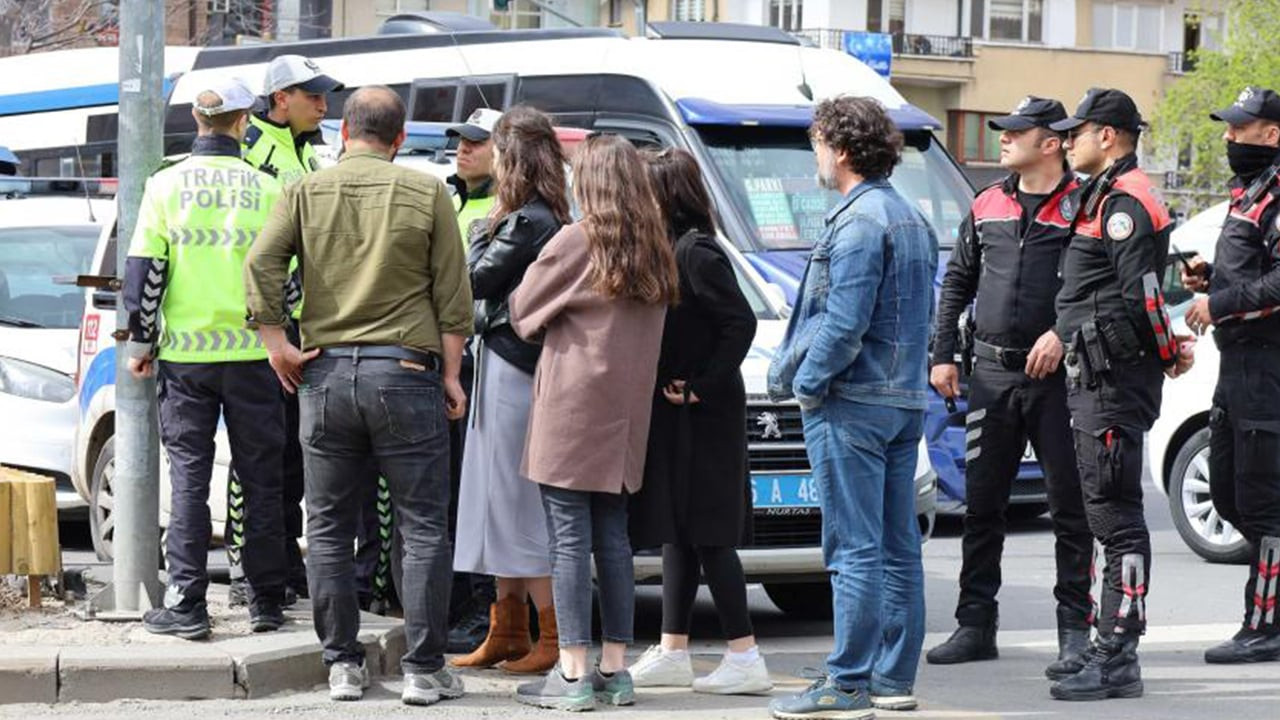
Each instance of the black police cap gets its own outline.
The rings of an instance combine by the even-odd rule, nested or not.
[[[1137,132],[1142,130],[1146,126],[1134,101],[1125,93],[1117,89],[1101,88],[1091,88],[1087,92],[1072,117],[1052,124],[1051,129],[1061,132],[1069,131],[1088,122],[1093,122],[1099,125]]]
[[[1049,128],[1054,123],[1066,118],[1067,114],[1062,103],[1056,100],[1027,95],[1017,106],[1010,115],[993,118],[988,121],[988,126],[993,130],[1004,130],[1017,131],[1029,129],[1033,127]]]
[[[1244,125],[1259,119],[1280,122],[1280,96],[1272,90],[1249,85],[1241,91],[1233,105],[1210,115],[1211,119],[1235,125]]]

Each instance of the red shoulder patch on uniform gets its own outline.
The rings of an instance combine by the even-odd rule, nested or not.
[[[1113,186],[1113,192],[1121,192],[1134,198],[1141,204],[1151,220],[1155,232],[1159,232],[1171,224],[1171,218],[1168,211],[1158,190],[1150,180],[1146,174],[1136,167],[1117,178]]]
[[[1074,217],[1068,217],[1064,210],[1066,206],[1064,202],[1072,192],[1078,188],[1078,183],[1074,180],[1043,204],[1035,220],[1037,223],[1062,228],[1070,228]],[[1076,214],[1073,210],[1072,215]]]
[[[1229,218],[1247,222],[1255,226],[1259,226],[1263,215],[1267,209],[1276,203],[1276,194],[1273,190],[1266,193],[1251,207],[1246,211],[1241,211],[1238,204],[1244,199],[1244,188],[1232,188]]]
[[[981,192],[975,199],[972,208],[974,223],[1008,221],[1016,221],[1021,218],[1022,210],[1017,200],[1004,193],[1001,185],[994,185]]]

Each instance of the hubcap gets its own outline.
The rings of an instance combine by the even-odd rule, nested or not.
[[[107,554],[113,557],[114,513],[113,482],[114,478],[114,457],[104,465],[95,513],[97,524],[97,534]]]
[[[1210,493],[1209,449],[1205,447],[1195,455],[1184,473],[1181,491],[1182,506],[1184,515],[1195,532],[1209,545],[1217,547],[1226,547],[1239,541],[1242,536],[1228,521],[1222,518],[1214,507]]]

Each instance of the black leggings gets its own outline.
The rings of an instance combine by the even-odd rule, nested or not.
[[[663,548],[663,612],[662,631],[667,634],[688,635],[692,621],[692,613],[701,575],[704,576],[713,598],[726,639],[737,639],[754,634],[748,610],[744,572],[735,547],[697,546],[665,544]]]

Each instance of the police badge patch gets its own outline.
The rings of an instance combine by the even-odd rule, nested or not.
[[[1134,230],[1134,221],[1128,213],[1118,212],[1109,217],[1106,226],[1107,236],[1114,241],[1122,241],[1128,239]]]
[[[1066,193],[1059,202],[1059,211],[1063,218],[1069,222],[1074,221],[1075,217],[1079,210],[1079,203],[1078,198],[1075,193]]]

